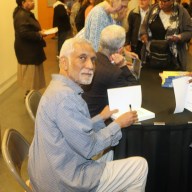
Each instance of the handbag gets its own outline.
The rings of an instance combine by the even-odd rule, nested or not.
[[[147,53],[146,58],[146,62],[149,66],[153,68],[164,69],[171,68],[172,64],[172,59],[171,55],[172,55],[169,49],[169,45],[167,40],[151,40],[148,44],[146,48]]]

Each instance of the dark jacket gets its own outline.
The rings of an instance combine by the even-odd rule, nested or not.
[[[46,58],[43,48],[46,45],[45,42],[39,33],[41,29],[39,22],[36,20],[34,14],[20,7],[16,7],[13,14],[14,23],[15,35],[15,41],[14,46],[17,59],[19,64],[28,64],[37,65],[42,63]]]
[[[138,83],[135,78],[129,70],[127,66],[120,68],[112,64],[111,63],[109,59],[103,54],[99,52],[97,54],[97,62],[95,74],[92,82],[91,85],[83,87],[84,90],[83,97],[85,100],[87,102],[90,114],[92,117],[96,115],[102,111],[102,110],[108,103],[107,89],[112,88],[135,85]]]
[[[59,4],[55,7],[54,8],[53,23],[53,27],[58,27],[59,32],[66,32],[71,30],[70,19],[65,8],[63,4]]]
[[[128,32],[126,34],[126,44],[130,44],[133,47],[137,47],[139,31],[141,22],[141,17],[139,7],[138,7],[134,9],[129,13],[128,20]]]

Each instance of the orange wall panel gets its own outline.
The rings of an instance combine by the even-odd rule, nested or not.
[[[39,0],[38,3],[38,21],[39,21],[42,28],[43,29],[47,29],[52,27],[53,17],[53,8],[48,6],[47,1],[49,0]]]

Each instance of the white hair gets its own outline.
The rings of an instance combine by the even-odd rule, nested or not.
[[[59,59],[60,58],[65,57],[69,58],[71,54],[74,50],[74,45],[76,44],[80,44],[84,43],[89,44],[92,46],[90,42],[88,40],[81,38],[72,38],[65,40],[65,42],[64,42],[60,51]]]
[[[120,26],[116,25],[109,25],[103,29],[101,33],[100,40],[99,49],[104,50],[104,49],[109,51],[107,52],[113,53],[117,52],[119,48],[120,48],[124,45],[125,41],[125,37],[126,33],[124,28]]]

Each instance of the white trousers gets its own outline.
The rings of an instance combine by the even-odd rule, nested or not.
[[[100,183],[96,191],[99,192],[144,192],[145,190],[146,181],[147,177],[148,169],[147,161],[144,158],[140,157],[129,157],[131,158],[121,159],[123,160],[110,161],[106,162],[106,166],[103,172],[102,176],[100,180]]]

